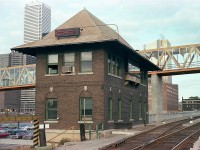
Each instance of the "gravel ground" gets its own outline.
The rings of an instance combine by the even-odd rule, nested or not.
[[[77,142],[68,142],[64,144],[66,145],[61,146],[56,148],[56,150],[98,150],[98,149],[106,146],[121,140],[126,138],[135,134],[137,134],[143,131],[148,130],[156,126],[154,125],[149,125],[145,127],[144,125],[139,125],[141,126],[137,126],[132,129],[126,130],[128,129],[122,130],[115,130],[112,132],[116,134],[109,136],[111,137],[106,138],[102,138],[89,141]]]

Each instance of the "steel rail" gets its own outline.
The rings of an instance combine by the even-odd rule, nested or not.
[[[182,129],[180,129],[170,134],[168,134],[157,139],[155,139],[150,142],[141,148],[141,150],[145,150],[161,148],[162,146],[162,150],[168,150],[172,149],[171,150],[175,147],[177,147],[183,140],[188,138],[198,130],[199,130],[200,122],[196,122],[198,123],[193,124],[188,127],[186,127]],[[199,131],[198,133],[200,133]]]
[[[180,126],[181,124],[191,120],[191,118],[187,118],[178,121],[174,121],[166,124],[163,124],[157,127],[155,127],[151,129],[138,134],[121,140],[117,142],[113,143],[102,148],[101,149],[101,150],[105,150],[118,149],[123,149],[123,147],[126,147],[127,150],[127,145],[129,145],[128,149],[134,150],[139,149],[140,149],[146,145],[150,142],[150,143],[154,141],[156,139],[162,136],[167,135],[175,130],[176,127],[180,128]],[[193,119],[196,119],[200,117],[200,116],[195,116],[197,117],[193,117]]]

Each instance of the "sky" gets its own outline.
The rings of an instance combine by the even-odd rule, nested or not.
[[[169,40],[172,46],[176,46],[190,44],[200,44],[200,0],[103,0],[99,1],[93,0],[40,0],[51,7],[52,23],[52,30],[64,22],[77,13],[85,8],[101,20],[107,24],[116,24],[118,27],[119,34],[135,49],[143,50],[143,45],[164,37],[164,38]],[[0,0],[0,54],[9,53],[11,48],[23,44],[23,32],[24,10],[25,4],[36,0]],[[190,96],[200,96],[200,74],[195,74],[191,75],[173,76],[173,83],[179,84],[179,98],[183,97],[187,98]]]

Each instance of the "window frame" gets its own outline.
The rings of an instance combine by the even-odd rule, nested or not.
[[[89,73],[93,72],[93,52],[91,51],[84,51],[80,53],[80,70],[79,68],[80,73]],[[84,53],[90,53],[91,55],[91,60],[83,60],[82,55]],[[85,68],[83,71],[84,66],[82,65],[85,63],[89,63],[87,62],[91,62],[91,66],[89,67],[91,67],[89,71],[86,70],[85,72]]]
[[[79,114],[80,112],[79,116],[79,120],[82,121],[92,121],[93,119],[93,101],[92,97],[80,97],[79,102]],[[91,115],[85,115],[85,118],[84,116],[84,112],[82,115],[82,111],[84,111],[84,104],[82,107],[82,99],[84,102],[84,98],[86,102],[86,100],[91,100]]]
[[[118,100],[118,120],[121,120],[122,118],[122,101],[120,97]]]
[[[113,108],[112,110],[113,103],[112,98],[109,98],[108,101],[108,111],[109,117],[108,115],[108,120],[111,120],[109,121],[113,120]]]
[[[53,120],[57,120],[58,112],[58,102],[57,98],[46,98],[45,103],[45,119],[46,121]],[[48,106],[49,102],[48,104],[49,100],[55,100],[56,102],[56,108],[51,108],[49,109],[49,104]],[[53,111],[56,111],[56,118],[49,118],[49,110]]]
[[[69,53],[64,53],[63,58],[63,66],[75,67],[75,52],[67,52]],[[65,58],[67,57],[64,57],[68,54],[73,54],[73,61],[72,62],[70,61],[66,61]],[[73,65],[66,65],[66,63],[73,63]]]
[[[133,119],[133,97],[132,94],[129,102],[130,108],[130,119]]]
[[[108,62],[107,60],[108,64],[108,74],[119,77],[122,77],[121,72],[121,60],[119,56],[113,55],[109,53],[108,54]]]
[[[139,107],[139,118],[140,120],[143,119],[142,116],[142,102],[143,101],[139,100],[139,105],[138,103]]]
[[[47,74],[51,75],[58,74],[58,62],[59,58],[58,60],[58,54],[48,54],[47,56],[47,60],[46,73]],[[49,56],[52,55],[57,55],[57,63],[49,63],[49,59],[50,61]],[[57,66],[57,72],[55,73],[51,73],[49,65],[50,66]]]

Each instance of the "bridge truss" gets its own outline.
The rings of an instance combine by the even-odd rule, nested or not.
[[[148,59],[163,70],[174,70],[179,69],[181,70],[191,68],[200,68],[200,44],[195,44],[191,45],[187,45],[179,46],[164,48],[153,49],[147,50],[139,51],[139,53]]]
[[[34,64],[31,65],[17,66],[5,68],[0,68],[0,90],[3,89],[3,90],[8,89],[14,89],[22,87],[26,88],[30,87],[34,87],[35,85],[35,71],[36,65]]]

